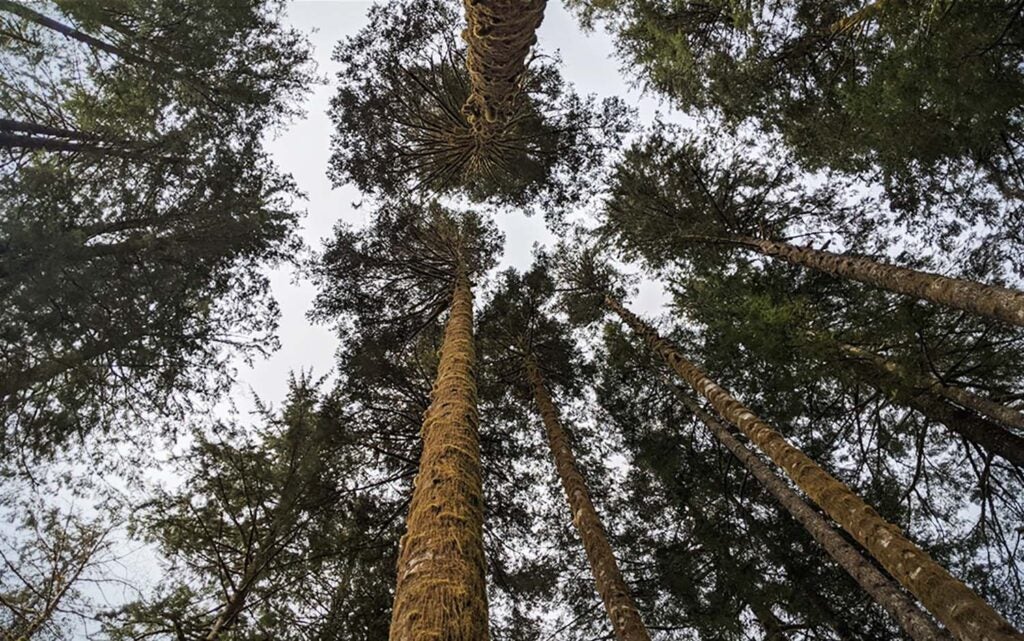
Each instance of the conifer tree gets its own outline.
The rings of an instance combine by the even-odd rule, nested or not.
[[[136,510],[134,529],[157,545],[167,561],[167,573],[153,594],[127,603],[104,616],[106,633],[115,639],[132,639],[144,636],[223,639],[236,630],[287,639],[297,625],[324,628],[329,600],[353,584],[351,573],[374,571],[360,565],[359,548],[366,544],[378,515],[367,499],[349,485],[348,478],[359,461],[339,397],[322,397],[314,382],[305,377],[292,380],[288,399],[280,414],[262,407],[264,424],[253,430],[230,424],[218,426],[214,435],[196,434],[196,444],[179,462],[185,483],[175,491],[159,490]]]
[[[719,249],[737,247],[793,264],[894,292],[1018,325],[1024,327],[1024,291],[902,267],[851,253],[836,253],[790,243],[780,239],[793,225],[802,224],[813,227],[827,221],[864,213],[856,209],[849,210],[835,190],[827,187],[811,191],[799,185],[793,172],[783,167],[773,172],[769,165],[736,155],[717,160],[708,142],[694,141],[678,144],[662,130],[632,147],[616,169],[611,196],[604,210],[604,231],[628,250],[642,256],[652,265],[663,266],[694,245]]]
[[[826,472],[691,363],[685,360],[673,346],[614,298],[607,296],[605,306],[620,317],[682,379],[707,399],[722,416],[737,426],[797,483],[799,487],[862,545],[945,625],[960,639],[1012,640],[1024,638],[982,599],[951,575],[866,504],[845,485]]]
[[[424,417],[421,435],[423,443],[398,564],[398,575],[389,639],[407,641],[440,637],[477,641],[488,638],[483,542],[483,498],[476,391],[472,280],[486,270],[499,243],[494,232],[477,215],[453,213],[436,204],[421,205],[408,202],[382,207],[373,226],[358,236],[342,227],[322,258],[317,274],[326,287],[318,299],[319,315],[329,317],[359,311],[358,325],[368,333],[374,327],[396,345],[410,340],[447,310],[447,316],[431,401]]]
[[[132,413],[179,418],[184,406],[224,388],[227,352],[249,355],[272,349],[276,312],[261,268],[296,254],[296,190],[291,180],[277,171],[262,148],[262,136],[296,112],[294,101],[311,79],[305,39],[280,24],[280,4],[261,0],[229,5],[194,2],[171,4],[107,2],[26,4],[12,0],[1,5],[3,73],[0,80],[0,207],[5,212],[0,222],[0,343],[0,405],[4,426],[0,451],[45,455],[87,433],[110,433]]]
[[[557,405],[552,397],[551,385],[556,384],[568,393],[578,392],[578,363],[581,359],[568,336],[568,327],[549,315],[555,286],[548,272],[549,258],[541,253],[532,269],[521,276],[511,271],[503,273],[499,290],[494,294],[481,316],[481,338],[490,375],[516,388],[533,401],[535,411],[541,415],[550,449],[572,516],[572,520],[585,549],[593,576],[616,638],[622,641],[641,641],[650,639],[629,589],[618,566],[604,526],[595,508],[585,479],[579,468]]]
[[[722,116],[731,126],[746,122],[777,135],[809,166],[880,175],[895,206],[912,213],[926,208],[934,201],[961,198],[967,193],[995,188],[1017,208],[1021,199],[1021,97],[1024,92],[1019,6],[1012,0],[999,0],[977,5],[941,5],[901,1],[865,2],[858,0],[799,1],[763,0],[752,2],[669,0],[572,0],[586,23],[603,22],[616,37],[618,51],[643,86],[665,96],[682,108]]]
[[[370,25],[338,45],[334,57],[343,67],[338,76],[339,90],[332,100],[330,114],[335,125],[330,172],[334,184],[353,183],[365,193],[392,197],[407,194],[462,194],[477,202],[488,201],[516,206],[534,206],[548,213],[587,196],[589,186],[595,184],[604,151],[618,144],[627,111],[620,100],[608,99],[599,106],[594,99],[576,96],[552,63],[539,61],[517,76],[514,93],[502,98],[502,117],[471,119],[464,107],[472,91],[471,75],[466,71],[466,55],[458,41],[460,17],[452,4],[436,0],[413,0],[378,5],[369,10]]]

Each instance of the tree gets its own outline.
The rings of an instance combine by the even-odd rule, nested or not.
[[[467,27],[462,34],[467,46],[466,64],[472,88],[464,109],[477,137],[485,144],[496,128],[516,114],[517,95],[522,89],[522,82],[528,67],[527,56],[537,39],[536,32],[543,18],[546,0],[530,0],[524,3],[506,0],[469,0],[464,3]]]
[[[727,451],[676,397],[653,355],[629,338],[618,325],[605,325],[599,360],[601,367],[596,396],[606,434],[622,435],[615,449],[629,457],[615,507],[642,578],[635,587],[645,601],[663,604],[650,614],[652,629],[680,630],[700,638],[740,639],[761,638],[756,630],[767,626],[789,638],[859,639],[907,639],[888,616],[841,567],[821,560],[821,549],[800,522],[795,521],[731,453]]]
[[[773,172],[769,165],[736,155],[722,159],[714,158],[710,141],[692,141],[678,145],[660,130],[645,141],[632,146],[616,169],[610,198],[604,210],[603,232],[657,267],[684,253],[688,246],[737,247],[793,264],[927,301],[986,316],[1017,325],[1024,325],[1024,291],[902,267],[851,253],[837,253],[791,244],[780,238],[797,223],[812,224],[863,213],[844,207],[836,190],[827,187],[812,191],[805,189],[785,167]]]
[[[552,302],[554,283],[547,271],[548,258],[540,255],[532,270],[521,276],[512,271],[504,273],[500,288],[493,296],[481,316],[481,340],[491,365],[489,374],[520,389],[532,400],[543,421],[549,446],[572,516],[572,520],[585,549],[595,583],[616,636],[621,641],[646,640],[650,638],[617,563],[605,529],[592,501],[585,478],[580,472],[565,428],[546,381],[548,377],[571,395],[579,387],[576,363],[582,360],[568,337],[568,327],[552,318],[545,310]]]
[[[5,72],[0,80],[3,180],[0,189],[0,291],[3,338],[0,353],[0,404],[5,422],[2,450],[46,455],[90,432],[108,434],[134,412],[153,420],[178,414],[183,406],[224,387],[228,352],[246,356],[273,348],[275,309],[261,268],[296,254],[295,184],[277,171],[262,149],[262,136],[295,112],[294,101],[310,81],[309,52],[303,37],[279,24],[279,3],[255,1],[240,4],[113,2],[26,5],[11,0],[0,5]]]
[[[675,373],[711,402],[716,411],[739,428],[797,483],[799,487],[862,545],[898,580],[959,638],[1018,639],[1022,636],[983,600],[950,574],[882,518],[845,485],[826,472],[692,364],[684,359],[674,347],[613,298],[607,297],[606,306],[628,324],[639,337],[672,368]]]
[[[599,111],[593,98],[580,98],[567,86],[553,64],[539,62],[516,81],[517,89],[498,120],[478,119],[472,122],[463,108],[472,91],[464,54],[457,44],[458,14],[450,4],[433,0],[414,0],[398,4],[376,5],[370,12],[370,24],[354,36],[340,43],[333,58],[343,65],[330,111],[335,127],[330,173],[335,184],[354,183],[363,193],[388,196],[462,193],[477,202],[489,201],[521,207],[542,203],[544,211],[555,211],[586,196],[600,168],[604,151],[617,143],[624,128],[627,110],[619,100],[606,100]]]
[[[135,510],[133,528],[142,538],[156,544],[166,561],[165,576],[153,594],[125,604],[104,616],[105,632],[115,639],[165,638],[213,640],[232,635],[303,639],[322,635],[329,639],[352,630],[331,614],[340,602],[359,603],[350,593],[366,584],[357,575],[382,571],[361,548],[371,541],[378,514],[376,504],[349,478],[360,462],[341,397],[319,393],[315,382],[303,377],[292,380],[288,399],[280,413],[261,407],[263,424],[249,429],[230,424],[216,425],[217,438],[197,432],[195,445],[178,460],[181,487],[171,491],[159,489]]]
[[[639,83],[664,95],[683,108],[719,115],[732,125],[749,122],[778,135],[802,160],[815,168],[827,167],[870,174],[879,169],[887,191],[899,208],[912,212],[936,199],[959,197],[980,180],[1020,206],[1021,98],[1024,87],[1021,62],[1019,7],[1011,0],[987,3],[983,8],[929,5],[903,1],[865,2],[850,0],[793,3],[768,0],[740,4],[723,0],[634,0],[623,3],[585,0],[573,2],[587,21],[602,20],[616,37],[619,52],[639,77]]]
[[[25,639],[59,640],[72,638],[72,627],[91,615],[92,607],[82,588],[89,582],[102,582],[104,566],[112,561],[111,526],[98,519],[91,521],[72,511],[63,511],[52,507],[34,506],[24,516],[13,536],[8,532],[0,541],[0,624],[4,641],[18,641]]]
[[[487,609],[483,544],[483,502],[476,393],[471,279],[485,271],[500,240],[478,215],[451,212],[436,204],[401,203],[381,209],[373,226],[360,237],[341,227],[321,259],[317,277],[330,285],[318,298],[318,313],[322,318],[359,310],[361,328],[376,325],[398,345],[410,340],[444,312],[448,312],[434,386],[421,431],[423,446],[401,546],[390,639],[426,639],[444,634],[453,639],[479,640],[487,637]]]

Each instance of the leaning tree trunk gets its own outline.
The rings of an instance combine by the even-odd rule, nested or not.
[[[743,236],[738,236],[730,240],[741,246],[796,265],[864,283],[872,286],[1024,327],[1024,292],[1000,286],[990,285],[882,263],[862,256],[839,254],[797,246],[782,242]],[[719,238],[717,242],[731,242]]]
[[[430,405],[425,415],[421,433],[423,446],[398,564],[398,575],[389,637],[391,641],[486,641],[488,636],[483,539],[483,504],[476,391],[474,374],[473,297],[468,276],[460,266],[455,285],[449,317],[445,328],[437,375]]]
[[[467,44],[466,62],[470,78],[471,90],[464,107],[464,113],[479,136],[507,120],[514,111],[515,103],[521,89],[529,51],[536,41],[536,32],[543,18],[546,0],[464,0],[467,26],[462,35]]]
[[[914,595],[958,638],[964,641],[1024,641],[1024,637],[982,599],[938,564],[931,557],[903,535],[896,526],[888,522],[843,483],[834,478],[690,362],[686,361],[672,345],[613,298],[606,296],[605,305],[620,316],[645,343],[670,366],[675,373],[709,401],[719,414],[735,425],[793,480],[806,494],[860,543],[895,578]]]
[[[809,505],[777,474],[755,454],[730,433],[728,429],[699,407],[696,401],[673,385],[670,388],[679,399],[741,463],[796,521],[801,524],[815,540],[861,587],[872,598],[895,619],[913,641],[950,641],[951,637],[937,626],[904,592],[870,562]]]
[[[604,528],[591,500],[584,478],[579,471],[565,431],[562,426],[557,409],[546,387],[540,368],[532,355],[524,361],[525,373],[544,424],[549,444],[560,480],[569,503],[573,517],[573,522],[582,541],[597,589],[610,619],[616,638],[620,641],[650,641],[650,637],[619,569]]]
[[[101,40],[72,27],[50,18],[26,5],[14,0],[0,0],[0,10],[9,13],[16,15],[27,21],[34,23],[52,30],[66,37],[77,41],[91,47],[119,57],[126,61],[145,65],[148,61],[131,52]]]
[[[870,362],[878,368],[909,382],[914,388],[936,395],[1004,425],[1024,430],[1024,413],[1013,408],[976,394],[958,386],[948,384],[933,375],[926,373],[916,374],[909,372],[902,366],[868,350],[841,342],[839,348],[851,357]]]
[[[841,358],[860,380],[883,392],[895,401],[916,411],[922,415],[943,425],[953,432],[962,436],[969,441],[1019,467],[1024,468],[1024,438],[996,423],[951,403],[941,395],[933,392],[923,381],[916,381],[909,375],[905,377],[899,367],[872,353],[856,347],[839,343],[834,346]]]

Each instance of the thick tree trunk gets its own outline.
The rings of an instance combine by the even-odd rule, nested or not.
[[[943,425],[989,452],[1003,458],[1014,465],[1024,468],[1024,437],[1017,435],[1000,425],[950,403],[941,395],[932,391],[927,381],[918,380],[903,371],[898,365],[868,351],[849,345],[838,343],[836,347],[845,362],[860,380],[885,393],[894,400]]]
[[[1024,292],[1004,287],[979,283],[891,265],[860,256],[838,254],[806,247],[801,247],[782,242],[739,236],[732,240],[739,245],[796,265],[864,283],[882,289],[992,318],[1024,327]]]
[[[398,575],[389,637],[390,641],[485,641],[488,635],[483,542],[483,505],[476,391],[474,373],[473,300],[468,276],[460,269],[453,295],[450,315],[445,328],[436,382],[422,428],[423,447],[398,565]]]
[[[902,366],[868,350],[841,342],[838,348],[851,357],[870,362],[876,367],[904,380],[916,389],[936,395],[1004,425],[1024,430],[1024,413],[1002,404],[980,396],[960,387],[948,384],[933,375],[925,373],[917,374],[908,371]]]
[[[546,0],[464,0],[467,26],[462,35],[467,45],[466,64],[469,72],[471,91],[463,110],[467,118],[478,133],[494,125],[499,125],[511,116],[516,98],[520,91],[529,51],[536,41],[536,32],[543,18]]]
[[[672,385],[675,395],[741,463],[796,521],[800,523],[823,549],[855,580],[861,588],[890,614],[913,641],[951,641],[949,634],[942,630],[897,586],[830,525],[828,521],[803,500],[789,485],[755,454],[730,433],[728,429],[699,407],[696,401]]]
[[[616,638],[620,641],[650,641],[650,636],[642,621],[629,589],[619,569],[604,528],[591,500],[584,478],[579,471],[565,431],[562,426],[557,409],[545,385],[542,373],[535,359],[531,356],[524,361],[524,370],[544,425],[558,474],[572,512],[574,525],[582,541],[597,589],[610,619]]]
[[[982,599],[933,560],[844,484],[830,475],[776,431],[709,378],[697,367],[684,359],[674,347],[649,326],[611,297],[606,297],[606,306],[620,316],[644,342],[670,366],[675,373],[709,401],[718,413],[735,425],[793,480],[801,490],[849,533],[895,578],[914,595],[958,638],[964,641],[1024,641],[1024,637]]]

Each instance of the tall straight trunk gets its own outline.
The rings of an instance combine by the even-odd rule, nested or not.
[[[958,638],[964,641],[1024,641],[1024,637],[982,599],[938,564],[931,557],[903,535],[896,526],[888,522],[843,483],[833,477],[766,423],[709,378],[697,367],[684,359],[676,349],[652,328],[609,296],[605,298],[606,306],[620,316],[645,343],[670,366],[675,373],[709,401],[718,413],[735,425],[775,463],[780,466],[805,494],[838,523],[927,608]]]
[[[464,107],[464,112],[478,133],[490,126],[499,125],[511,116],[516,98],[521,90],[529,50],[536,41],[536,32],[543,18],[546,0],[463,0],[467,24],[462,36],[467,44],[466,63],[470,78],[471,90]]]
[[[893,581],[880,571],[830,525],[828,521],[809,505],[777,474],[755,454],[731,434],[729,430],[701,408],[696,401],[672,384],[671,389],[676,396],[712,433],[718,441],[730,451],[761,485],[773,497],[858,584],[871,597],[893,617],[910,638],[916,641],[950,641],[951,637],[937,626]]]
[[[151,143],[143,143],[120,140],[108,140],[99,135],[35,123],[0,118],[0,149],[39,150],[57,152],[76,152],[132,159],[161,158],[152,152],[158,145]]]
[[[406,534],[402,538],[389,640],[397,641],[486,641],[488,634],[483,541],[483,504],[476,390],[474,374],[473,298],[468,275],[460,268],[454,289],[449,317],[445,328],[437,376],[421,431],[423,446],[407,522]]]
[[[1013,433],[1001,425],[950,403],[947,399],[929,389],[924,381],[916,381],[909,374],[904,378],[901,368],[879,356],[862,349],[840,343],[835,346],[843,360],[858,377],[871,386],[884,392],[894,400],[943,425],[989,452],[1001,457],[1019,467],[1024,467],[1024,437]],[[925,386],[920,386],[916,383],[925,383]]]
[[[584,478],[579,471],[556,407],[546,387],[541,370],[534,357],[529,355],[524,362],[525,373],[544,424],[549,445],[561,483],[571,509],[574,525],[582,541],[597,589],[611,622],[616,638],[620,641],[650,641],[650,636],[642,621],[634,601],[619,569],[604,528],[591,500]]]
[[[907,371],[904,367],[866,349],[840,342],[839,349],[851,357],[870,362],[878,368],[909,382],[914,388],[945,399],[1004,425],[1024,430],[1024,413],[1015,409],[976,394],[958,386],[947,384],[935,376],[927,373],[915,373]]]
[[[878,288],[995,319],[1024,327],[1024,292],[1004,287],[944,276],[883,263],[861,256],[839,254],[793,245],[783,242],[740,236],[729,239],[702,238],[706,241],[733,243],[792,264],[867,284]]]

